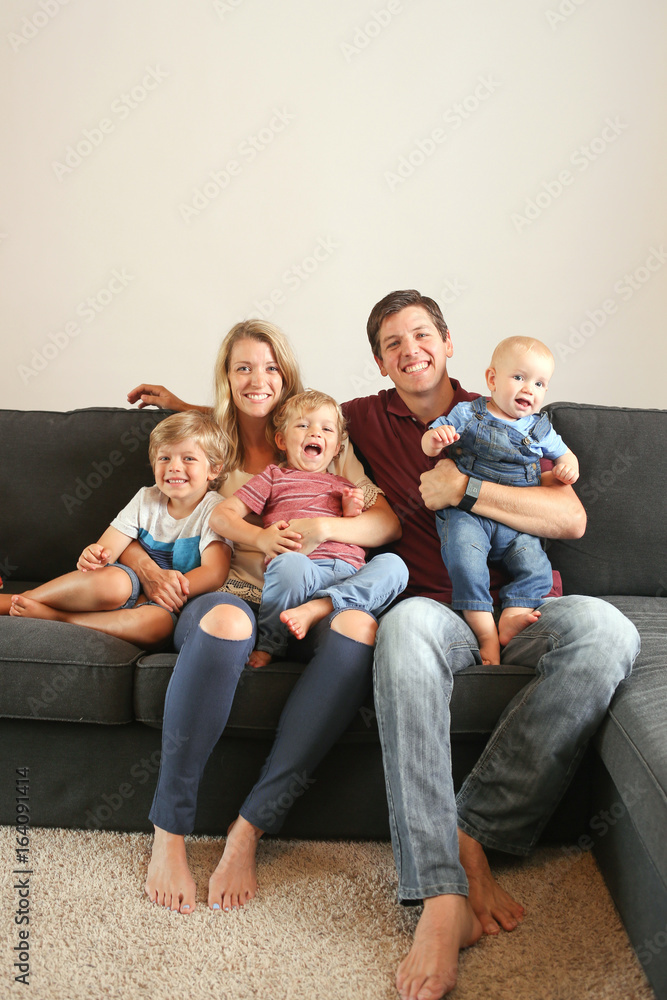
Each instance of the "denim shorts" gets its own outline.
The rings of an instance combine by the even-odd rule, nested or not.
[[[134,608],[137,604],[138,600],[142,593],[140,581],[135,571],[129,567],[118,562],[110,565],[121,569],[129,576],[132,586],[132,591],[130,596],[126,602],[116,610],[122,610]],[[151,600],[144,600],[139,606],[152,606],[163,607],[155,601]],[[170,610],[170,614],[175,625],[178,620],[178,615]]]

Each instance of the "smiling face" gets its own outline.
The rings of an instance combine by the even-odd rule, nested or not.
[[[252,417],[265,418],[272,412],[280,400],[283,383],[281,371],[271,347],[265,342],[249,338],[237,341],[232,348],[228,370],[228,378],[234,403],[240,412]]]
[[[185,506],[190,504],[194,508],[207,491],[209,482],[215,479],[219,471],[219,467],[211,467],[203,450],[192,437],[160,446],[155,457],[154,468],[155,482],[160,490],[169,500]]]
[[[553,357],[546,347],[537,342],[531,348],[525,349],[508,347],[499,352],[495,351],[491,366],[486,373],[487,385],[491,394],[491,400],[488,406],[490,412],[505,419],[516,420],[523,416],[536,413],[541,409],[554,367]]]
[[[288,463],[290,467],[304,471],[315,472],[324,472],[340,449],[340,439],[338,427],[338,416],[334,408],[326,405],[304,411],[289,420],[283,431],[276,432],[276,442],[279,449],[286,453]]]
[[[448,380],[447,371],[447,359],[452,356],[453,350],[449,333],[444,341],[426,310],[420,306],[409,306],[387,317],[381,325],[379,336],[380,356],[375,358],[382,375],[388,375],[407,404],[410,397],[423,395],[440,390],[444,380]]]

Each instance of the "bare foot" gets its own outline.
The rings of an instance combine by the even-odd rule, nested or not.
[[[272,661],[272,655],[266,651],[258,650],[254,650],[250,655],[247,662],[250,667],[257,668],[263,667]]]
[[[457,895],[442,895],[424,900],[424,908],[417,927],[412,948],[399,967],[396,978],[396,985],[402,1000],[437,1000],[452,990],[456,984],[459,950],[472,945],[481,937],[482,927],[465,896]]]
[[[541,616],[541,612],[535,609],[511,607],[505,608],[501,614],[498,628],[500,645],[507,645],[511,640],[528,626],[538,620]]]
[[[222,909],[226,911],[242,906],[255,896],[257,889],[255,856],[258,842],[263,832],[240,816],[229,826],[226,844],[220,861],[209,882],[208,906],[212,909]]]
[[[151,901],[177,912],[188,914],[195,910],[196,886],[188,867],[184,840],[183,836],[172,834],[155,826],[154,843],[145,886],[145,891]]]
[[[498,934],[501,927],[508,931],[514,930],[525,914],[524,908],[502,889],[493,877],[482,845],[459,829],[458,834],[460,859],[469,881],[469,901],[476,916],[481,923],[484,934]]]
[[[13,595],[9,613],[11,616],[37,619],[56,620],[62,620],[61,613],[40,602],[22,595]]]
[[[484,639],[479,641],[479,648],[483,665],[498,665],[500,662],[500,643],[496,635]]]
[[[303,639],[313,625],[333,612],[333,604],[330,598],[318,598],[291,609],[287,609],[280,614],[280,619],[289,629],[297,639]]]

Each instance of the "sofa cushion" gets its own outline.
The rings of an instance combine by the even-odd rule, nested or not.
[[[456,675],[451,705],[452,731],[455,736],[474,736],[491,733],[503,709],[534,674],[533,669],[504,665],[490,667],[472,666],[461,671]],[[286,661],[275,661],[260,669],[246,668],[242,673],[225,732],[229,735],[264,738],[275,734],[281,712],[289,694],[304,668],[303,664]],[[137,720],[154,727],[162,726],[165,695],[176,659],[173,653],[146,653],[137,660],[134,693],[134,709]],[[372,698],[368,698],[346,732],[343,740],[378,741]]]
[[[153,477],[148,458],[148,438],[153,427],[167,415],[167,411],[154,412],[108,408],[93,408],[69,412],[0,410],[0,437],[3,449],[3,461],[0,467],[0,492],[4,511],[11,511],[11,520],[6,521],[0,539],[1,576],[6,580],[47,580],[74,569],[79,554],[86,545],[98,539],[113,518],[142,486],[153,484]]]
[[[620,685],[595,742],[596,747],[613,780],[622,801],[613,805],[609,815],[597,817],[598,829],[593,832],[602,835],[626,810],[663,881],[667,885],[667,748],[665,737],[665,722],[667,715],[667,598],[609,597],[610,601],[636,625],[641,635],[642,648],[629,678]]]
[[[581,461],[581,475],[574,488],[586,509],[589,523],[582,539],[550,541],[548,553],[554,567],[560,571],[565,594],[580,593],[595,596],[614,594],[654,596],[667,590],[667,494],[663,477],[653,475],[656,450],[667,437],[667,410],[633,409],[564,403],[552,404],[546,408],[556,430]]]
[[[141,652],[135,645],[80,626],[59,622],[19,619],[2,615],[0,619],[0,717],[117,724],[130,722],[133,718],[132,693],[134,664]]]

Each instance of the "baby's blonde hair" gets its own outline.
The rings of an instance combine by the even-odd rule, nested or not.
[[[218,424],[210,415],[194,410],[188,410],[168,417],[156,425],[151,433],[149,441],[149,460],[154,470],[158,452],[161,448],[187,439],[192,438],[204,453],[211,469],[219,468],[219,473],[208,485],[208,490],[217,490],[224,477],[223,471],[225,456],[225,443],[223,434]]]
[[[512,336],[501,341],[494,349],[490,364],[491,367],[495,367],[501,360],[505,360],[509,354],[515,352],[521,354],[527,354],[533,351],[541,356],[551,364],[552,370],[555,366],[555,360],[552,353],[546,345],[535,338],[519,336]]]
[[[317,390],[310,389],[290,397],[285,402],[277,413],[274,420],[276,432],[284,434],[289,423],[298,416],[324,406],[330,407],[336,415],[339,444],[343,442],[347,436],[345,418],[339,405],[333,397]]]

